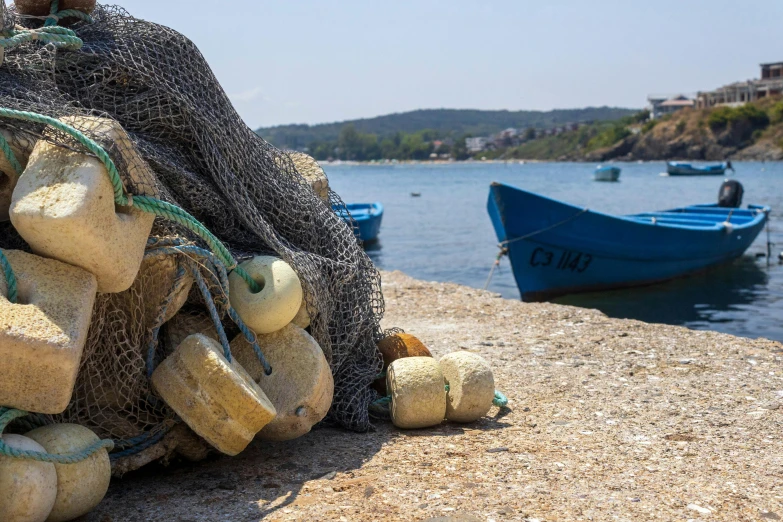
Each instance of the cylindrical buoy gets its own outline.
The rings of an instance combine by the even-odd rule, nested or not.
[[[265,392],[277,411],[277,416],[258,433],[257,437],[266,440],[289,440],[307,434],[314,425],[325,417],[332,403],[334,388],[334,382],[330,367],[319,345],[308,333],[292,323],[275,333],[257,336],[258,345],[273,373],[266,375],[252,347],[241,334],[231,344],[232,352],[238,361]]]
[[[57,476],[57,495],[54,505],[46,522],[66,522],[79,517],[89,512],[99,504],[107,492],[111,477],[111,467],[108,451],[104,448],[94,453],[84,460],[75,463],[54,465]],[[80,451],[100,441],[99,437],[86,427],[74,424],[54,424],[41,427],[28,432],[25,436],[39,443],[47,452],[55,454],[67,454]]]
[[[16,9],[20,14],[34,16],[45,16],[50,14],[51,8],[51,0],[15,0]],[[60,11],[74,9],[79,10],[88,14],[92,12],[96,5],[96,0],[60,0],[58,7]]]
[[[389,365],[395,360],[407,357],[433,357],[428,348],[415,336],[405,333],[396,333],[387,336],[380,341],[377,346],[383,359],[383,373],[387,370]],[[387,395],[386,382],[385,377],[379,377],[373,384],[374,389],[382,395]]]
[[[229,275],[230,297],[231,305],[243,320],[255,333],[262,334],[272,333],[283,328],[294,319],[301,307],[303,295],[301,283],[296,273],[284,260],[270,256],[259,256],[239,264],[261,288],[260,292],[254,293],[243,278],[235,270]]]
[[[153,387],[168,406],[172,408],[192,430],[221,452],[233,456],[244,450],[258,432],[276,416],[275,408],[262,390],[235,359],[230,362],[226,359],[219,343],[200,333],[188,337],[154,371],[151,378]]]
[[[446,419],[457,422],[472,422],[484,416],[492,406],[495,390],[494,378],[491,368],[485,359],[476,354],[464,351],[450,353],[440,360],[440,366],[449,389],[447,394],[446,413]]]
[[[430,357],[410,357],[399,359],[392,362],[387,371],[387,387],[391,395],[391,414],[394,425],[400,428],[409,429],[429,427],[441,423],[445,417],[446,409],[446,394],[444,377],[437,361]]]
[[[57,494],[57,475],[54,464],[40,461],[0,456],[0,519],[4,522],[42,522],[46,521],[54,506]],[[29,438],[20,435],[6,434],[1,437],[6,446],[19,450],[42,452],[46,451],[41,445]]]

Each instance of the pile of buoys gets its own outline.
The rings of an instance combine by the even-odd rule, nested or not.
[[[102,160],[58,143],[39,140],[28,154],[15,154],[24,169],[6,192],[0,193],[0,220],[5,214],[33,252],[2,250],[14,280],[0,277],[0,348],[4,374],[0,382],[0,415],[12,409],[54,415],[62,413],[71,401],[98,293],[126,292],[139,277],[156,282],[146,286],[145,300],[155,306],[144,310],[146,322],[168,323],[164,340],[174,350],[151,371],[151,387],[194,433],[222,454],[237,455],[255,438],[286,441],[303,435],[325,417],[331,405],[335,387],[330,367],[318,343],[306,331],[311,319],[298,275],[284,260],[271,256],[254,256],[228,275],[228,302],[248,330],[223,345],[211,315],[182,310],[195,281],[171,255],[145,255],[155,214],[115,205],[116,188]],[[23,435],[0,434],[0,522],[64,521],[79,517],[97,505],[106,493],[112,471],[106,446],[87,454],[79,454],[100,440],[87,428],[72,424],[52,424]],[[112,143],[135,186],[151,188],[153,175],[122,128],[111,120],[92,117],[63,117],[63,124],[95,131]],[[121,397],[114,397],[118,404],[96,406],[120,410]],[[99,392],[94,401],[108,399]],[[62,455],[80,455],[63,460]]]
[[[384,360],[385,380],[382,393],[387,394],[391,404],[390,411],[393,424],[402,429],[411,429],[435,426],[446,420],[462,423],[473,422],[486,415],[497,399],[493,372],[487,361],[478,355],[467,351],[453,352],[436,361],[423,343],[410,334],[397,333],[386,337],[378,345]],[[374,384],[378,390],[379,380]]]

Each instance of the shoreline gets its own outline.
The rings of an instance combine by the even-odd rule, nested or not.
[[[671,159],[651,160],[630,160],[614,159],[601,162],[585,160],[493,160],[423,160],[387,161],[347,161],[339,160],[330,162],[326,161],[319,161],[319,165],[323,167],[360,166],[388,167],[412,165],[419,166],[469,165],[494,164],[536,164],[559,163],[592,164],[642,164],[665,163],[669,161],[688,161],[695,164],[706,163],[716,163],[716,161],[698,160],[675,160]],[[743,159],[731,162],[735,163],[776,163],[777,161]]]
[[[236,458],[216,457],[197,464],[154,465],[113,481],[108,496],[84,522],[167,520],[312,520],[418,520],[461,515],[467,520],[685,519],[735,520],[783,517],[783,489],[778,472],[783,445],[779,427],[783,419],[782,343],[608,317],[597,311],[547,303],[524,303],[460,285],[419,281],[399,272],[381,272],[387,312],[382,326],[398,326],[421,338],[437,358],[456,349],[473,351],[487,358],[493,368],[497,387],[509,397],[511,410],[492,409],[487,417],[469,425],[446,423],[430,429],[403,431],[379,420],[373,433],[359,434],[337,429],[319,429],[290,443],[254,443]]]

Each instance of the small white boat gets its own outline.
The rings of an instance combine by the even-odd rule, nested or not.
[[[594,172],[594,181],[600,181],[615,182],[619,180],[621,169],[615,166],[598,166]]]

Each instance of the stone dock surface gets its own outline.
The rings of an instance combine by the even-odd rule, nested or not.
[[[334,520],[339,521],[403,520],[477,521],[676,520],[783,520],[783,345],[777,342],[606,317],[598,311],[551,304],[527,304],[463,286],[419,281],[397,272],[382,273],[387,312],[383,327],[397,326],[421,338],[437,357],[456,350],[470,350],[486,357],[494,369],[497,386],[510,398],[510,410],[492,409],[488,417],[468,425],[445,423],[429,430],[401,431],[382,421],[372,433],[361,434],[322,428],[287,444],[255,442],[237,458],[217,457],[195,464],[154,465],[114,481],[104,502],[83,522],[176,521]]]

